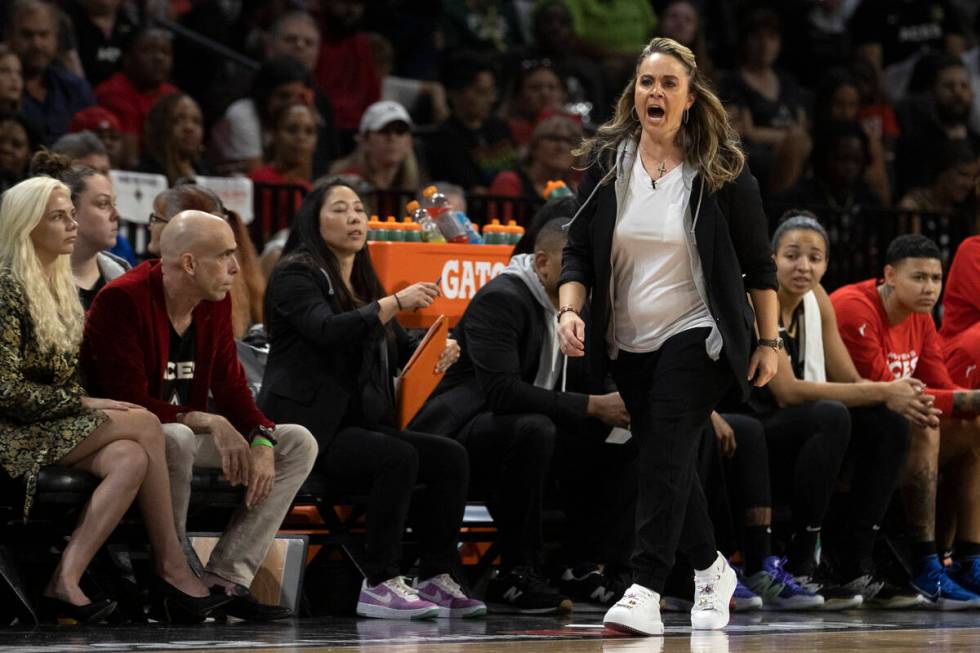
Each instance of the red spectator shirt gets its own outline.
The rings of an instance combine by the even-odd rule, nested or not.
[[[357,130],[363,113],[368,106],[381,99],[381,81],[376,71],[369,38],[366,33],[357,33],[350,36],[335,40],[324,39],[321,44],[315,73],[316,81],[322,93],[328,97],[335,110],[335,125],[340,130]]]
[[[177,87],[168,83],[163,83],[155,90],[144,92],[137,90],[123,73],[118,72],[97,86],[95,93],[97,103],[114,113],[118,117],[120,124],[120,130],[125,133],[141,136],[143,132],[143,124],[150,109],[157,100],[164,96],[178,91]]]
[[[931,316],[924,313],[913,313],[898,325],[891,325],[877,289],[878,283],[876,278],[842,287],[830,296],[837,317],[839,332],[861,376],[872,381],[889,381],[913,377],[927,384],[928,393],[935,396],[935,406],[947,416],[952,414],[954,391],[962,389],[953,382],[945,365],[940,338]]]

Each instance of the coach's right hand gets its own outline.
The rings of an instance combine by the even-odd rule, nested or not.
[[[584,344],[585,334],[585,323],[578,314],[573,311],[567,311],[561,315],[558,330],[558,335],[560,348],[563,354],[570,357],[581,357],[585,355],[585,348]]]

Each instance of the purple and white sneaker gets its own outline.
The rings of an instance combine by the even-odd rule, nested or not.
[[[416,591],[406,584],[404,577],[398,576],[372,587],[364,580],[359,594],[356,612],[358,616],[387,619],[423,619],[436,617],[439,613],[439,606],[429,601],[420,598]]]
[[[487,607],[483,602],[466,596],[459,585],[450,575],[444,573],[420,582],[416,580],[415,589],[420,599],[430,602],[438,606],[438,618],[472,618],[487,614]]]

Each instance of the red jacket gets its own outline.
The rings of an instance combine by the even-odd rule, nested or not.
[[[177,414],[193,411],[208,411],[208,396],[210,392],[219,413],[228,419],[237,430],[247,436],[257,425],[274,426],[257,408],[238,359],[231,324],[231,299],[227,296],[219,302],[201,301],[193,311],[195,334],[195,368],[188,406],[173,405],[160,398],[163,375],[168,361],[170,328],[163,288],[161,265],[158,261],[148,261],[108,284],[99,292],[87,316],[80,358],[87,389],[92,396],[128,401],[146,407],[164,423],[175,422]]]
[[[891,325],[877,289],[878,281],[872,279],[839,288],[830,297],[837,316],[839,332],[860,375],[872,381],[889,381],[913,377],[927,384],[928,393],[935,396],[935,406],[947,416],[952,414],[954,392],[964,389],[953,382],[945,365],[940,338],[930,314],[914,312],[898,325]]]

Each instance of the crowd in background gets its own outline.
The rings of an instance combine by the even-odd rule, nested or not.
[[[885,207],[953,215],[976,231],[980,136],[980,13],[970,1],[887,2],[875,0],[703,3],[696,0],[599,2],[593,0],[429,1],[284,0],[277,2],[144,2],[133,0],[16,0],[4,15],[0,56],[0,189],[26,177],[30,154],[72,132],[93,131],[105,142],[111,168],[164,173],[170,182],[199,174],[246,174],[256,181],[310,186],[328,172],[355,175],[363,189],[414,192],[431,180],[452,182],[472,194],[540,198],[549,179],[577,182],[572,146],[610,116],[611,104],[630,75],[637,50],[653,35],[668,36],[692,48],[702,71],[715,84],[742,138],[771,215],[794,205],[841,214]],[[238,55],[231,59],[170,29],[172,20]],[[379,101],[397,102],[404,111],[371,120],[365,110]]]

